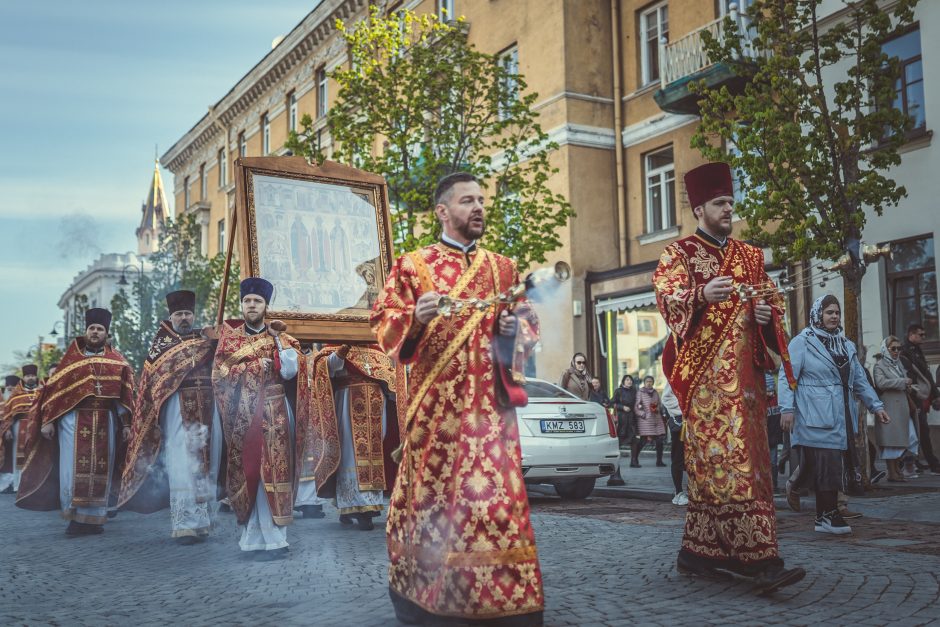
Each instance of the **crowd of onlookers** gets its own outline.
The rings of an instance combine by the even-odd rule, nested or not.
[[[843,334],[840,302],[831,294],[816,300],[811,311],[809,325],[790,340],[789,351],[795,382],[792,386],[783,372],[766,372],[767,432],[774,491],[785,493],[790,508],[801,511],[801,497],[813,493],[815,500],[815,531],[840,535],[852,532],[845,520],[862,516],[848,508],[848,496],[863,493],[865,483],[912,481],[925,473],[940,475],[940,465],[930,439],[928,413],[932,408],[940,411],[940,365],[932,374],[921,347],[926,335],[922,324],[909,325],[903,340],[893,335],[885,338],[871,370],[865,367],[865,356]],[[665,467],[663,456],[668,435],[676,505],[689,502],[682,488],[683,460],[682,421],[678,401],[667,383],[661,393],[654,388],[654,377],[645,375],[641,386],[633,376],[625,374],[611,396],[606,395],[599,379],[588,374],[586,355],[576,352],[561,379],[561,386],[579,398],[600,403],[614,415],[621,448],[629,450],[630,467],[638,469],[641,450],[650,445],[656,450],[656,466]],[[874,416],[874,425],[868,431],[868,451],[855,449],[860,415],[866,410]],[[625,485],[619,467],[607,482],[610,486]],[[868,482],[862,479],[863,455],[868,455]]]

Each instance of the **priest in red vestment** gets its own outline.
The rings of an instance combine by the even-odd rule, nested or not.
[[[127,440],[134,394],[134,372],[124,357],[106,342],[112,315],[107,309],[93,308],[86,311],[86,334],[74,340],[59,363],[57,370],[46,382],[29,416],[27,454],[16,505],[26,509],[43,511],[60,509],[64,518],[70,521],[66,534],[72,536],[102,533],[113,484],[120,480],[116,461],[117,437]]]
[[[13,484],[14,478],[13,467],[15,455],[14,444],[12,439],[0,438],[0,494],[6,494],[13,493]],[[15,375],[7,375],[4,380],[4,384],[0,389],[0,408],[8,400],[17,386],[20,382],[20,377]]]
[[[438,302],[443,294],[455,299],[492,298],[519,281],[513,261],[476,246],[485,229],[483,198],[478,181],[470,174],[454,173],[441,180],[435,194],[435,210],[443,229],[441,242],[402,256],[395,262],[370,319],[381,348],[394,359],[409,365],[407,409],[400,414],[401,462],[389,505],[388,534],[390,597],[401,622],[439,624],[445,621],[486,621],[501,625],[541,625],[543,609],[542,579],[522,473],[519,434],[514,407],[527,402],[510,365],[518,366],[538,338],[538,323],[533,311],[524,302],[487,308],[467,307],[451,315],[439,315]]]
[[[775,368],[774,352],[789,372],[786,338],[782,327],[783,301],[765,272],[763,250],[730,237],[734,202],[731,172],[727,164],[711,162],[685,174],[685,184],[698,226],[697,232],[666,247],[653,278],[659,309],[671,331],[663,356],[663,369],[681,405],[689,500],[684,536],[676,565],[681,573],[700,575],[735,574],[753,579],[759,592],[768,593],[803,579],[803,568],[785,569],[778,553],[770,461],[765,418],[764,370]],[[753,299],[741,294],[748,286],[761,291]]]
[[[18,491],[22,470],[26,456],[26,436],[28,424],[27,415],[37,400],[41,389],[38,376],[38,368],[34,363],[22,366],[22,378],[13,389],[10,396],[0,410],[0,439],[11,444],[9,459],[5,459],[7,446],[0,447],[0,468],[9,467],[12,474],[12,483],[8,490],[12,492]]]
[[[264,318],[274,290],[273,284],[262,278],[250,277],[242,281],[240,288],[243,320],[226,320],[218,331],[218,344],[214,358],[212,380],[227,448],[226,483],[228,499],[241,528],[240,549],[255,555],[260,561],[284,558],[288,550],[286,526],[293,521],[292,509],[295,495],[293,446],[295,441],[294,417],[285,393],[284,382],[297,376],[299,348],[297,341],[281,331],[283,323],[276,321],[266,325]]]
[[[212,517],[215,513],[216,481],[220,462],[222,432],[211,381],[211,371],[216,345],[194,326],[196,294],[188,290],[177,290],[166,295],[169,319],[161,322],[142,369],[118,504],[120,508],[143,513],[150,513],[169,507],[172,528],[171,535],[180,544],[189,545],[201,542],[208,536]]]

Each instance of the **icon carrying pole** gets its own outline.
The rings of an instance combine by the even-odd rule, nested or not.
[[[225,317],[225,306],[227,295],[229,277],[236,233],[237,231],[237,207],[233,207],[230,222],[230,230],[223,274],[223,278],[220,290],[220,297],[217,314],[217,325],[221,325]]]

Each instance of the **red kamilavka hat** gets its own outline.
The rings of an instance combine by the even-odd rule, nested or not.
[[[691,207],[693,208],[703,205],[710,200],[722,196],[733,196],[733,184],[731,170],[727,163],[706,163],[689,171],[684,176],[684,180]]]

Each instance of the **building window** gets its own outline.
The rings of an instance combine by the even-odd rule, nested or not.
[[[295,92],[292,91],[287,98],[288,118],[288,132],[296,130],[297,126],[298,104],[298,100]]]
[[[190,192],[190,177],[186,176],[184,179],[184,198],[183,202],[184,206],[184,210],[188,209],[191,203]]]
[[[239,156],[243,157],[247,156],[247,139],[244,131],[239,134],[238,143]]]
[[[225,228],[225,219],[220,219],[217,224],[218,237],[217,248],[219,253],[224,253],[226,249]]]
[[[618,317],[616,322],[617,332],[620,333],[624,333],[625,331],[625,322],[623,318],[619,317]]]
[[[227,166],[224,147],[218,151],[218,186],[221,188],[227,184]]]
[[[438,20],[444,22],[451,21],[456,19],[454,3],[454,0],[436,0]]]
[[[268,113],[263,113],[261,125],[262,127],[262,154],[267,155],[270,151],[270,125]]]
[[[606,379],[612,389],[617,387],[625,373],[641,378],[636,385],[642,384],[642,378],[651,374],[655,380],[654,386],[661,390],[664,380],[662,366],[662,355],[670,333],[654,304],[626,311],[605,311],[604,327],[609,336],[605,335],[604,342],[607,346],[607,356],[608,370]]]
[[[670,147],[644,156],[645,185],[646,193],[646,233],[652,233],[667,229],[675,225],[676,219],[675,173],[673,158],[673,149]]]
[[[519,71],[518,47],[514,45],[499,55],[499,61],[501,66],[507,73],[503,80],[503,86],[507,97],[506,103],[518,101],[519,95],[518,77]],[[500,111],[500,119],[505,119],[509,117],[511,113],[506,106],[501,106]]]
[[[918,27],[883,44],[882,49],[884,53],[890,57],[897,58],[900,66],[900,73],[895,85],[895,95],[894,106],[908,115],[912,121],[912,131],[922,130],[926,128],[924,86],[920,34]]]
[[[204,163],[199,166],[200,186],[200,200],[204,201],[207,200],[208,194],[208,188],[206,176],[206,164]]]
[[[889,332],[905,339],[907,326],[917,322],[925,328],[927,341],[936,342],[940,339],[940,320],[938,320],[938,296],[933,235],[928,235],[890,243],[892,257],[886,261],[886,278],[889,309]]]
[[[325,116],[327,112],[328,88],[328,79],[326,69],[322,66],[317,72],[317,117],[321,117]]]
[[[642,12],[639,20],[641,52],[641,70],[642,86],[660,80],[659,51],[660,39],[665,37],[668,41],[668,6],[665,2]]]

